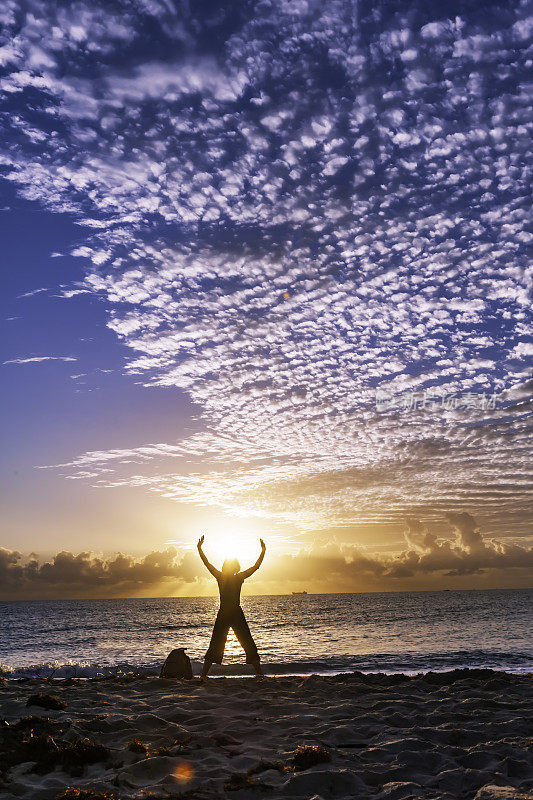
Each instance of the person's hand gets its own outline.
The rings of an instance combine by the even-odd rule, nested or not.
[[[260,539],[261,548],[263,552],[266,551],[266,547],[265,543],[263,539]]]
[[[198,541],[197,546],[199,550],[202,546],[204,542],[205,537],[203,534]]]

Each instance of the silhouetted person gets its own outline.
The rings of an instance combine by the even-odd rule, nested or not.
[[[208,560],[202,550],[204,535],[197,544],[199,554],[204,564],[217,581],[220,595],[220,606],[214,626],[210,644],[205,659],[201,677],[206,678],[213,662],[221,664],[224,652],[227,636],[231,627],[246,654],[246,663],[251,664],[258,676],[264,675],[256,645],[253,639],[240,604],[240,593],[243,582],[259,568],[264,558],[266,547],[261,538],[261,553],[254,565],[246,570],[240,572],[240,566],[237,559],[225,560],[221,571],[217,570]]]

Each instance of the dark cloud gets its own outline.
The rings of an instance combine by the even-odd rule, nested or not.
[[[262,568],[259,579],[264,586],[275,585],[276,591],[288,590],[292,582],[318,583],[331,592],[342,584],[344,590],[356,590],[367,578],[382,589],[394,589],[399,580],[431,575],[443,577],[472,576],[490,570],[508,571],[533,568],[533,549],[514,544],[508,545],[484,539],[473,517],[466,512],[446,514],[454,529],[456,539],[440,538],[427,531],[419,520],[409,520],[405,537],[408,549],[391,556],[376,556],[352,546],[341,546],[335,543],[313,547],[293,555],[272,556]],[[195,581],[207,576],[195,553],[178,554],[174,547],[164,551],[153,552],[141,559],[121,554],[109,559],[103,559],[86,552],[75,555],[69,552],[60,552],[51,561],[40,564],[34,556],[25,561],[19,552],[0,549],[0,598],[7,599],[49,597],[87,597],[126,596],[138,593],[180,594],[185,587],[190,595]],[[198,583],[198,590],[206,585]]]
[[[140,559],[136,559],[131,556],[120,554],[108,559],[102,559],[88,552],[83,552],[76,555],[66,551],[59,552],[51,560],[40,564],[34,554],[26,561],[20,552],[0,548],[0,597],[7,599],[26,596],[31,597],[70,597],[127,596],[150,588],[178,592],[180,587],[195,580],[200,572],[193,554],[187,553],[179,558],[175,548],[153,552]]]
[[[446,518],[452,525],[456,536],[455,540],[441,539],[429,532],[417,521],[411,521],[405,536],[407,543],[415,548],[406,551],[391,563],[389,574],[413,575],[419,573],[443,572],[447,575],[471,575],[489,569],[508,569],[521,568],[528,569],[533,566],[533,548],[527,548],[513,544],[506,544],[484,539],[475,519],[468,512],[446,513]]]
[[[391,556],[377,556],[362,551],[356,547],[335,545],[319,546],[308,552],[303,551],[296,555],[279,557],[269,570],[280,579],[296,581],[312,581],[323,576],[334,585],[335,580],[352,581],[354,589],[359,580],[369,577],[378,579],[383,588],[393,588],[395,579],[413,578],[430,575],[448,577],[481,574],[487,570],[531,569],[533,565],[533,548],[511,545],[484,539],[473,517],[464,511],[445,515],[454,528],[455,539],[440,537],[429,531],[420,521],[412,519],[408,521],[405,536],[407,549]]]

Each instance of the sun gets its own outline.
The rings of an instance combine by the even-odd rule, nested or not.
[[[229,529],[219,529],[205,532],[205,551],[212,559],[217,567],[221,566],[222,562],[226,559],[236,558],[243,569],[253,564],[257,559],[260,553],[260,546],[259,539],[251,534],[247,534]]]

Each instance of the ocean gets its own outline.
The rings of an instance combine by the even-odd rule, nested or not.
[[[242,604],[261,655],[266,675],[328,674],[358,670],[365,672],[412,673],[468,667],[500,669],[516,673],[533,671],[532,605],[533,590],[512,590],[264,596],[243,597]],[[209,641],[218,604],[215,598],[158,598],[146,599],[86,600],[0,603],[0,675],[11,678],[35,677],[86,677],[126,673],[157,674],[169,650],[184,646],[198,672]],[[230,633],[223,667],[213,667],[213,674],[240,675],[250,674],[239,645]]]

